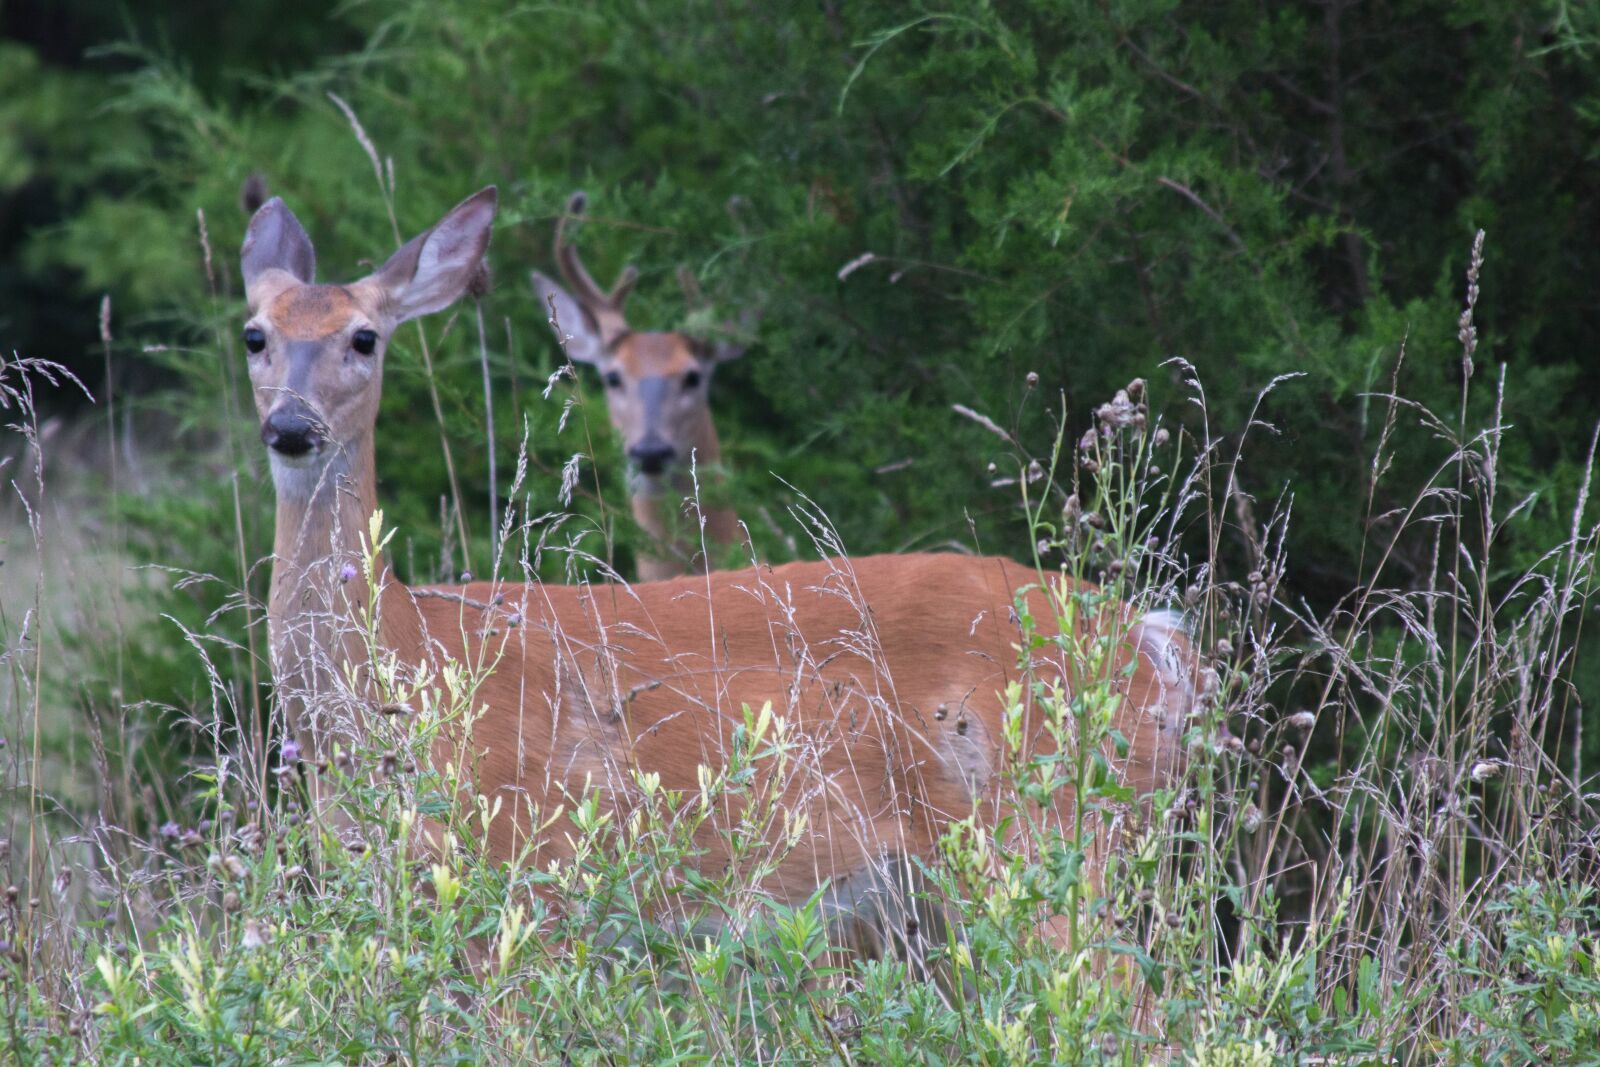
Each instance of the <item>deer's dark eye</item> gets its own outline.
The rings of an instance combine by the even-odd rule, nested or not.
[[[260,328],[250,327],[243,331],[243,342],[248,352],[258,354],[263,351],[266,346],[266,338],[264,333]]]
[[[358,353],[365,355],[373,355],[378,338],[374,330],[363,329],[355,332],[351,338],[351,347]]]
[[[604,376],[604,382],[608,389],[620,389],[623,384],[622,376],[616,371],[609,371]]]
[[[692,390],[697,388],[701,384],[702,376],[700,372],[696,370],[690,370],[684,374],[682,381],[685,390]]]

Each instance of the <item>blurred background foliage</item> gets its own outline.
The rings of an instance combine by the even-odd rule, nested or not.
[[[0,9],[0,340],[7,351],[59,360],[81,376],[100,406],[56,398],[60,418],[102,422],[114,397],[120,484],[103,458],[71,473],[106,500],[133,556],[216,579],[149,583],[162,612],[248,640],[238,589],[264,590],[272,502],[244,386],[236,267],[245,176],[260,171],[315,237],[323,280],[350,280],[396,246],[379,177],[330,93],[349,103],[391,173],[401,236],[416,232],[483,183],[501,187],[492,290],[482,303],[504,493],[526,419],[531,511],[554,510],[562,464],[595,445],[577,506],[606,537],[587,544],[632,574],[622,472],[590,372],[541,396],[560,358],[526,280],[529,268],[550,269],[551,232],[568,192],[590,192],[585,258],[605,278],[631,260],[643,270],[629,316],[638,328],[699,327],[673,277],[687,264],[724,318],[759,307],[759,343],[719,374],[712,395],[732,477],[728,491],[766,559],[794,556],[796,490],[816,500],[854,554],[957,545],[1027,557],[1016,488],[989,484],[1018,470],[1018,454],[950,406],[977,408],[1043,455],[1064,417],[1069,442],[1088,425],[1092,407],[1134,376],[1151,377],[1165,417],[1199,431],[1200,409],[1177,402],[1175,355],[1199,368],[1216,432],[1242,432],[1262,386],[1289,373],[1260,411],[1282,434],[1258,438],[1240,488],[1263,502],[1293,498],[1291,594],[1323,609],[1364,576],[1362,549],[1450,449],[1410,421],[1400,427],[1417,470],[1393,472],[1370,511],[1365,493],[1383,407],[1367,395],[1390,390],[1453,411],[1464,371],[1456,330],[1473,232],[1488,231],[1472,400],[1482,418],[1506,374],[1504,496],[1537,495],[1508,538],[1526,547],[1519,566],[1565,534],[1593,431],[1600,331],[1600,9],[1550,0],[1337,0],[1279,5],[1250,0],[1045,0],[772,4],[730,0],[606,0],[577,4],[461,0],[164,2],[160,0],[8,0]],[[416,582],[489,569],[484,397],[471,303],[427,323],[443,425],[410,329],[391,348],[379,442],[380,495],[406,541],[397,563]],[[116,669],[127,693],[183,706],[203,688],[177,632]],[[442,437],[454,456],[469,547],[453,544]],[[111,354],[102,350],[98,312],[103,293],[113,301]],[[573,388],[582,402],[563,432],[556,425]]]

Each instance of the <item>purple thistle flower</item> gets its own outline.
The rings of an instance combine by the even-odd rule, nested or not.
[[[356,578],[359,572],[356,566],[350,562],[343,563],[340,573],[340,577],[341,581],[347,583]]]
[[[181,827],[174,821],[168,821],[159,827],[159,833],[162,838],[167,839],[176,839],[181,834]]]
[[[284,764],[292,764],[297,763],[300,757],[300,747],[295,740],[290,739],[285,741],[281,747],[280,758],[280,762]]]

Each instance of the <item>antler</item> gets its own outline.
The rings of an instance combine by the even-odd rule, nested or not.
[[[554,254],[561,272],[579,304],[594,318],[604,343],[609,344],[628,329],[623,313],[623,306],[638,276],[637,268],[630,264],[623,268],[610,292],[604,292],[583,265],[576,245],[567,239],[568,221],[582,217],[586,208],[586,194],[580,190],[570,196],[555,233]]]

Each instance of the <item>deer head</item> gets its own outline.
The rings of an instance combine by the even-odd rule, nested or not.
[[[262,439],[268,449],[279,494],[315,484],[330,460],[348,455],[373,435],[378,411],[384,355],[390,337],[401,322],[445,308],[462,294],[480,263],[488,243],[497,202],[496,190],[491,186],[464,200],[431,228],[405,244],[376,272],[346,286],[315,283],[315,252],[303,226],[277,196],[266,202],[252,216],[240,255],[250,315],[242,332]]]
[[[646,480],[661,480],[700,443],[713,438],[708,400],[710,382],[716,366],[744,354],[744,346],[727,342],[710,343],[679,332],[637,332],[628,327],[623,308],[638,276],[632,264],[624,268],[609,291],[601,289],[584,266],[568,231],[569,223],[583,214],[587,197],[579,191],[571,196],[555,235],[555,257],[568,289],[536,270],[532,275],[534,288],[547,311],[553,309],[552,327],[571,360],[594,365],[602,375],[610,420],[622,438],[625,453]]]

